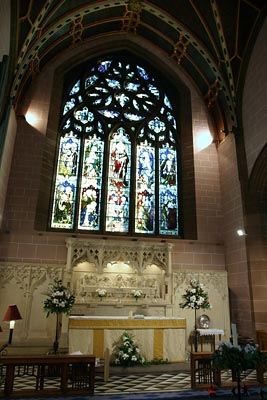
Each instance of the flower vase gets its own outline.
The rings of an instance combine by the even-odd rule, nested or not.
[[[60,324],[59,317],[59,313],[56,313],[56,326],[55,339],[53,345],[53,352],[55,355],[58,351],[59,343],[59,322]]]

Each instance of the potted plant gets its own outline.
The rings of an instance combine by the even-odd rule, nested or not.
[[[137,365],[142,365],[146,362],[145,357],[141,356],[139,347],[135,344],[132,336],[125,331],[120,338],[119,341],[115,346],[113,353],[114,364],[116,365],[125,367]]]
[[[228,369],[232,370],[233,380],[237,381],[238,394],[238,398],[241,399],[241,393],[240,386],[241,378],[240,380],[241,373],[247,369],[256,369],[260,365],[266,362],[266,357],[259,350],[257,345],[252,345],[250,344],[234,346],[231,342],[226,342],[220,341],[218,349],[211,355],[212,365],[213,369],[219,371],[224,369]]]

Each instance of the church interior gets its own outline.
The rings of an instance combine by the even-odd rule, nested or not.
[[[71,312],[60,316],[59,346],[63,350],[97,355],[100,359],[126,329],[133,332],[147,359],[167,359],[172,362],[186,362],[192,349],[194,328],[210,328],[217,346],[220,337],[227,342],[234,333],[239,339],[257,341],[257,331],[267,331],[267,78],[267,8],[265,0],[164,0],[78,0],[74,2],[67,0],[1,0],[0,77],[1,84],[0,107],[0,180],[1,184],[0,201],[0,343],[7,342],[11,326],[2,320],[10,304],[17,305],[20,315],[15,325],[10,352],[49,350],[54,342],[56,317],[53,313],[47,317],[44,307],[50,285],[60,279],[76,298]],[[208,294],[211,307],[182,307],[183,296],[192,281],[198,281]]]

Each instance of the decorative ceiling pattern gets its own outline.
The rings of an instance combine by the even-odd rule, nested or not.
[[[238,93],[242,93],[243,79],[249,57],[259,31],[266,16],[267,10],[266,0],[128,0],[99,0],[95,1],[75,0],[20,0],[16,22],[18,31],[17,58],[14,78],[11,95],[16,104],[35,75],[51,60],[67,49],[76,47],[82,42],[119,33],[127,35],[132,34],[144,39],[156,48],[190,79],[193,85],[198,89],[206,103],[220,138],[238,126],[237,108],[238,104]]]

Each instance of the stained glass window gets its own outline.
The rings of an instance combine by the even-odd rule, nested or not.
[[[59,139],[50,228],[99,233],[118,233],[130,235],[179,235],[178,194],[178,138],[176,118],[171,100],[152,74],[140,63],[130,62],[124,59],[110,58],[97,62],[88,67],[85,73],[75,79],[65,94],[59,129]]]

